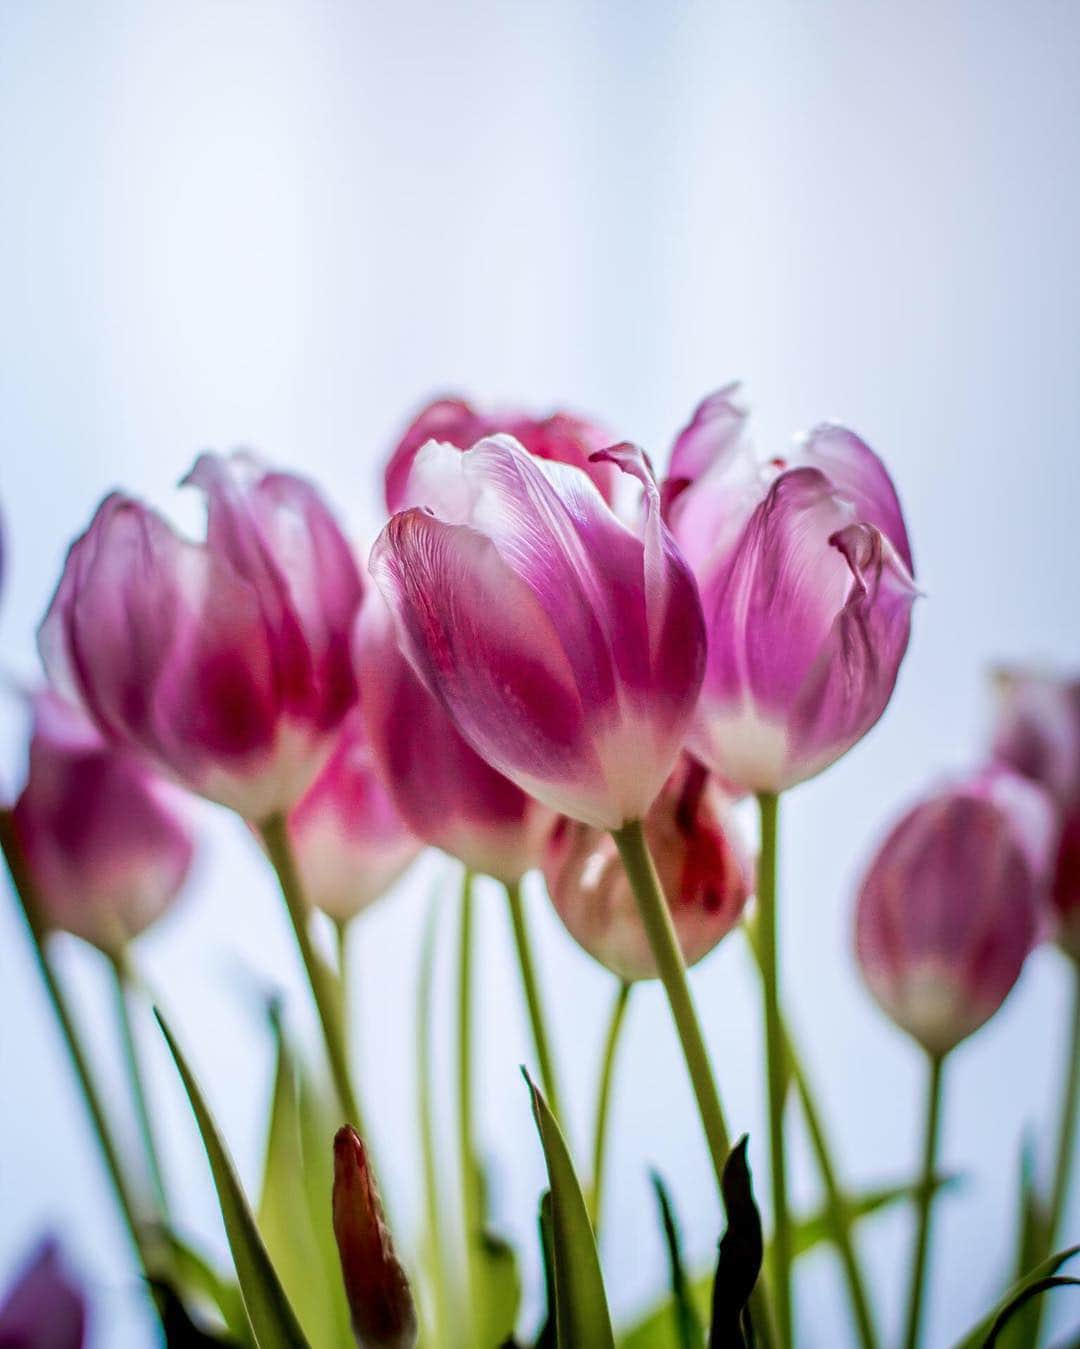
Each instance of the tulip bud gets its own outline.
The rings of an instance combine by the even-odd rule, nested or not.
[[[378,592],[372,591],[365,600],[357,632],[356,651],[359,680],[364,691],[362,713],[374,761],[399,814],[417,837],[461,860],[471,869],[512,885],[538,863],[543,840],[555,816],[496,771],[464,741],[440,703],[423,686],[399,649],[391,615]]]
[[[410,491],[426,507],[395,514],[375,545],[371,572],[394,612],[400,644],[414,669],[469,743],[492,767],[552,809],[600,828],[616,828],[644,816],[675,763],[695,705],[704,663],[704,633],[698,593],[685,562],[660,519],[658,493],[640,452],[626,446],[602,453],[646,485],[645,519],[641,536],[620,522],[586,474],[565,465],[539,461],[508,436],[495,436],[464,451],[430,441],[414,462]]]
[[[697,575],[709,640],[703,689],[687,746],[715,773],[746,791],[777,792],[815,775],[847,751],[876,723],[887,705],[909,637],[911,606],[915,597],[910,548],[896,492],[881,462],[856,435],[839,427],[823,426],[813,432],[790,460],[758,468],[742,437],[746,415],[736,402],[734,385],[705,400],[677,441],[664,494],[667,522]]]
[[[412,1349],[418,1340],[418,1327],[414,1304],[405,1271],[398,1261],[362,1140],[350,1126],[339,1129],[334,1142],[333,1228],[340,1258],[343,1280],[357,1344],[363,1349]]]
[[[519,410],[481,411],[460,398],[442,398],[424,408],[405,431],[385,468],[385,498],[390,514],[421,503],[412,496],[409,481],[413,463],[422,447],[431,439],[446,443],[463,451],[484,438],[502,432],[512,435],[532,454],[541,459],[569,464],[588,473],[604,497],[610,502],[618,475],[610,464],[590,462],[590,455],[612,443],[612,437],[590,422],[560,411],[539,420]]]
[[[74,544],[38,639],[46,668],[57,689],[82,705],[107,740],[136,749],[191,790],[232,807],[256,824],[294,805],[325,761],[342,719],[357,700],[349,637],[361,595],[361,580],[348,545],[314,488],[297,477],[263,470],[248,455],[202,456],[186,480],[206,492],[209,510],[206,541],[198,545],[182,538],[154,511],[116,493],[102,502],[87,532]]]
[[[1080,680],[1020,671],[1006,671],[997,676],[998,712],[993,738],[994,758],[1028,777],[1050,793],[1059,811],[1060,832],[1050,891],[1058,944],[1074,959],[1080,961]]]
[[[0,1345],[8,1349],[82,1349],[86,1338],[87,1312],[83,1294],[72,1282],[62,1266],[55,1242],[49,1240],[43,1244],[13,1285],[0,1305]]]
[[[738,922],[752,887],[750,867],[720,787],[698,763],[684,755],[644,819],[644,829],[687,965],[693,965],[707,955]],[[657,977],[658,972],[630,885],[611,835],[563,818],[551,835],[544,856],[544,871],[553,905],[572,936],[588,953],[625,982]]]
[[[422,843],[406,826],[377,774],[371,748],[367,742],[359,709],[355,709],[344,722],[336,747],[317,780],[288,816],[288,833],[306,899],[340,923],[348,922],[387,890],[421,851]]]
[[[194,843],[180,810],[179,790],[153,776],[135,754],[105,744],[80,712],[50,692],[37,697],[26,784],[14,808],[12,820],[46,926],[69,931],[114,955],[173,905],[189,871]]]
[[[1038,933],[1054,832],[1053,813],[1045,793],[1006,769],[993,769],[934,793],[910,809],[888,835],[870,865],[859,892],[856,913],[856,954],[866,983],[885,1012],[933,1055],[943,1055],[985,1023],[1010,992]]]

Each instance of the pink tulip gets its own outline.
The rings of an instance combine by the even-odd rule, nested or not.
[[[195,544],[180,537],[160,516],[136,501],[114,494],[102,503],[88,531],[73,546],[38,640],[47,669],[60,691],[80,702],[108,740],[135,748],[185,785],[259,823],[293,805],[321,768],[342,719],[357,699],[349,640],[363,585],[342,532],[312,486],[290,475],[262,470],[247,454],[225,458],[204,454],[186,480],[206,492],[209,508],[207,542]]]
[[[496,435],[463,452],[435,441],[424,447],[414,464],[410,490],[423,505],[393,516],[372,551],[371,571],[395,614],[400,642],[414,668],[475,750],[494,768],[554,810],[597,827],[614,829],[643,816],[661,788],[680,750],[700,687],[705,647],[700,602],[690,571],[660,519],[658,493],[639,451],[626,445],[601,453],[646,484],[646,511],[642,537],[619,521],[590,479],[578,469],[535,459],[510,437]]]
[[[377,774],[373,753],[365,735],[358,708],[347,717],[333,753],[313,785],[288,816],[288,833],[306,898],[340,924],[349,921],[389,889],[422,849],[421,841],[407,828]]]
[[[488,765],[462,738],[440,703],[424,688],[399,649],[390,613],[379,594],[373,590],[365,600],[357,633],[357,669],[363,693],[362,711],[372,755],[399,814],[417,837],[461,860],[471,869],[512,885],[538,863],[543,840],[554,819],[553,814]]]
[[[752,887],[751,869],[728,809],[728,802],[715,780],[694,760],[684,754],[645,818],[644,829],[687,965],[696,964],[738,923]],[[626,982],[657,977],[657,969],[629,882],[611,835],[564,818],[550,837],[544,856],[544,871],[553,905],[572,936],[590,955]]]
[[[999,704],[993,743],[994,757],[1047,789],[1058,807],[1060,828],[1051,892],[1058,944],[1080,962],[1080,680],[1020,671],[1002,672],[997,681]]]
[[[896,493],[881,462],[855,434],[835,426],[818,427],[789,460],[758,466],[744,440],[746,414],[736,401],[734,384],[705,400],[677,440],[664,493],[666,519],[698,578],[708,633],[708,657],[700,704],[688,741],[689,748],[722,778],[747,791],[777,792],[815,775],[852,747],[878,721],[890,697],[909,636],[914,587],[909,543]]]
[[[85,1300],[64,1269],[54,1241],[45,1241],[17,1279],[0,1305],[0,1345],[5,1349],[82,1349],[86,1339],[87,1315]]]
[[[42,910],[40,917],[48,927],[69,931],[113,954],[172,907],[189,871],[193,855],[193,838],[180,810],[179,790],[151,775],[137,755],[106,744],[79,711],[50,692],[37,698],[27,782],[13,810],[13,823]]]
[[[1054,835],[1053,809],[1043,791],[1006,769],[992,769],[930,795],[907,812],[884,840],[861,885],[856,912],[856,953],[866,983],[885,1012],[933,1055],[942,1055],[980,1027],[997,1010],[1017,980],[1026,957],[1038,935]]]
[[[514,436],[528,451],[539,458],[568,464],[586,471],[609,503],[618,474],[610,464],[590,461],[590,455],[612,443],[612,437],[591,422],[560,411],[539,420],[519,410],[481,411],[461,398],[442,398],[426,406],[406,429],[385,469],[385,493],[387,508],[391,514],[420,503],[410,493],[409,480],[413,464],[421,448],[431,439],[450,444],[463,451],[486,437],[502,432]]]

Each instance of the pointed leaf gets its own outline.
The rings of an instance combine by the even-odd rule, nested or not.
[[[998,1315],[984,1344],[982,1349],[993,1349],[997,1344],[1002,1331],[1019,1311],[1036,1298],[1055,1288],[1071,1286],[1080,1287],[1080,1279],[1069,1276],[1049,1276],[1027,1285]]]
[[[561,1131],[544,1098],[526,1071],[522,1070],[531,1094],[533,1111],[545,1157],[551,1191],[552,1241],[555,1270],[557,1349],[614,1349],[614,1339],[597,1249],[583,1194]]]
[[[232,1338],[245,1345],[252,1345],[251,1332],[240,1291],[233,1281],[225,1278],[197,1251],[170,1229],[163,1228],[162,1235],[168,1247],[171,1265],[177,1281],[188,1298],[201,1299],[216,1309]]]
[[[763,1259],[763,1242],[761,1222],[754,1198],[746,1153],[748,1139],[745,1134],[731,1151],[724,1168],[722,1187],[728,1226],[720,1242],[719,1256],[714,1286],[709,1349],[739,1349],[752,1342],[746,1332],[748,1303],[760,1273]]]
[[[704,1332],[686,1279],[681,1252],[681,1241],[669,1194],[659,1173],[652,1171],[650,1177],[657,1198],[669,1261],[673,1316],[676,1330],[676,1341],[681,1349],[700,1349]]]
[[[246,1310],[260,1349],[310,1349],[270,1260],[227,1150],[194,1078],[161,1012],[155,1008],[155,1013],[181,1077],[195,1116],[207,1155]]]
[[[1022,1280],[1018,1281],[984,1318],[958,1342],[955,1349],[983,1349],[989,1336],[993,1333],[997,1319],[1012,1307],[1027,1289],[1056,1274],[1063,1264],[1080,1252],[1080,1243],[1053,1254],[1030,1271]]]

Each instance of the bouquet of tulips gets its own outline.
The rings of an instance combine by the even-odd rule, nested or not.
[[[1080,684],[1016,671],[999,677],[999,721],[982,765],[907,806],[879,844],[855,900],[855,953],[870,994],[925,1056],[927,1085],[923,1163],[911,1184],[861,1195],[846,1184],[799,1052],[778,974],[777,844],[781,795],[826,769],[870,731],[887,707],[908,642],[917,588],[907,528],[890,474],[858,435],[833,424],[812,431],[785,458],[755,459],[736,385],[707,397],[678,436],[661,480],[643,451],[574,416],[489,415],[458,399],[433,402],[410,424],[384,471],[388,519],[364,564],[315,486],[243,455],[201,457],[185,480],[207,498],[206,538],[193,542],[136,499],[110,494],[72,547],[38,637],[47,682],[35,696],[26,785],[0,816],[0,840],[28,934],[166,1343],[289,1349],[540,1346],[577,1349],[919,1344],[934,1235],[943,1080],[953,1051],[1002,1006],[1034,945],[1050,938],[1080,970]],[[161,1124],[144,1083],[129,1011],[147,993],[135,939],[172,906],[193,860],[185,792],[225,805],[250,825],[278,879],[322,1034],[318,1062],[296,1048],[277,1004],[270,1009],[278,1056],[262,1194],[245,1195],[188,1057],[160,1010],[159,1021],[201,1132],[234,1264],[219,1270],[175,1229],[156,1148]],[[656,1179],[668,1293],[638,1325],[612,1325],[602,1262],[608,1103],[625,1011],[638,981],[658,979],[666,994],[726,1218],[711,1269],[687,1269],[669,1194]],[[345,953],[349,929],[428,846],[459,861],[462,881],[434,904],[421,964],[416,1110],[426,1203],[421,1241],[404,1243],[383,1200],[350,1054]],[[549,1184],[535,1211],[546,1298],[538,1323],[522,1318],[518,1255],[492,1230],[473,1124],[473,878],[482,874],[505,890],[534,1054],[524,1073]],[[558,1047],[549,1034],[520,882],[541,869],[552,905],[574,939],[614,975],[591,1149],[579,1154],[567,1139]],[[767,1058],[768,1184],[750,1175],[745,1137],[726,1110],[687,970],[735,932],[758,970]],[[1026,1176],[1015,1266],[964,1346],[1036,1344],[1047,1291],[1073,1284],[1062,1230],[1080,1082],[1078,999],[1050,1188]],[[99,947],[115,980],[131,1101],[104,1100],[49,949],[59,930]],[[0,1308],[0,1344],[76,1349],[86,1334],[84,1299],[52,1244],[39,1251]],[[440,911],[458,907],[457,1042],[458,1176],[449,1178],[432,1127],[432,964]],[[860,1226],[885,1205],[911,1205],[916,1230],[905,1323],[885,1333],[860,1257]],[[851,1308],[849,1327],[808,1328],[793,1314],[792,1281],[800,1257],[819,1244],[834,1250]],[[785,1136],[797,1111],[806,1124],[825,1203],[809,1217],[789,1207]],[[139,1121],[143,1156],[120,1151],[113,1115],[123,1107]],[[754,800],[760,825],[756,861],[732,809],[741,797]]]

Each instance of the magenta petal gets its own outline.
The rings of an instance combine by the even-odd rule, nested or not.
[[[696,409],[690,421],[678,435],[673,447],[665,490],[665,509],[684,487],[696,482],[712,469],[725,466],[738,452],[749,414],[737,400],[741,385],[737,382],[732,382],[704,399]]]
[[[50,1240],[44,1243],[9,1292],[0,1307],[0,1345],[14,1349],[81,1349],[85,1342],[87,1323],[86,1305],[82,1293],[72,1282],[62,1266],[55,1242]]]

